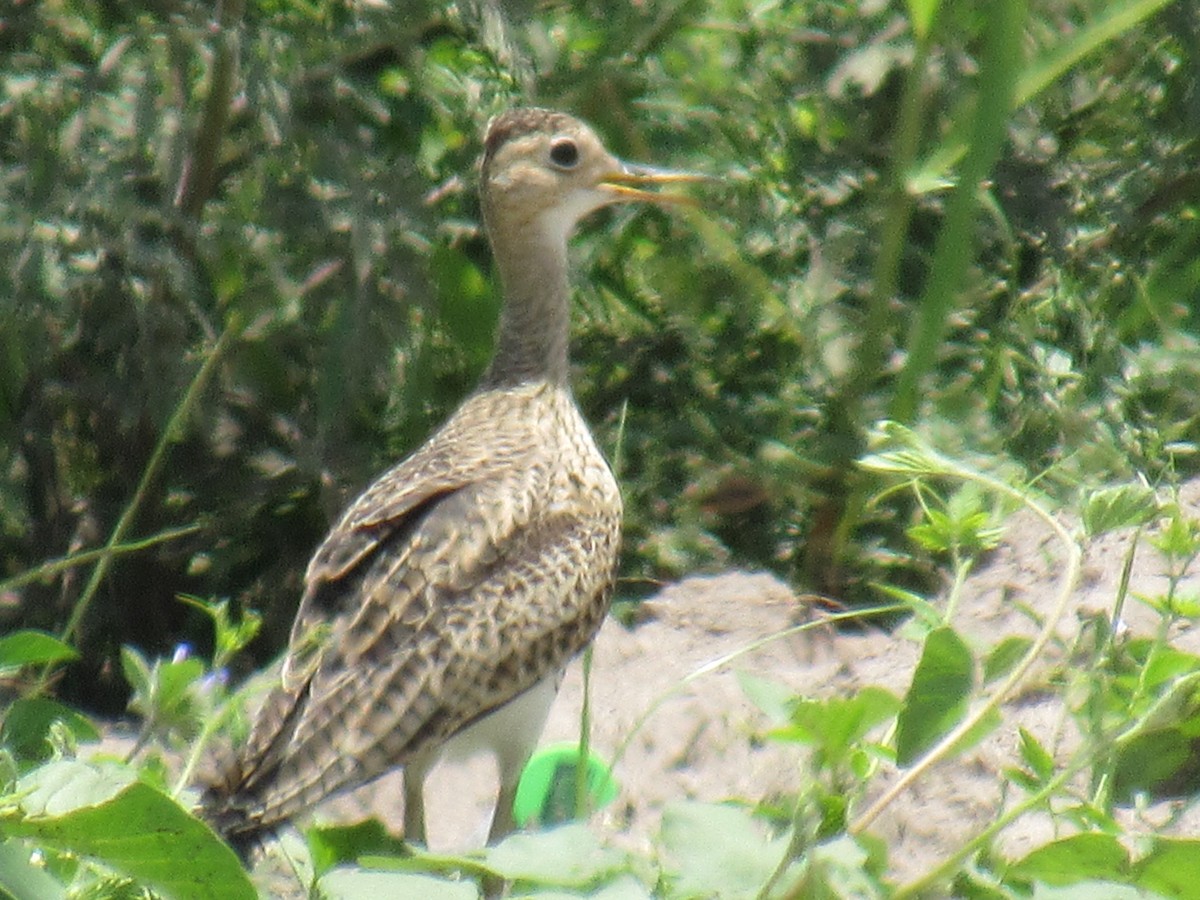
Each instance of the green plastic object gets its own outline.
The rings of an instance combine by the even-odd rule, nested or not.
[[[563,823],[576,820],[576,773],[580,755],[578,744],[568,742],[548,746],[536,752],[530,759],[522,773],[513,805],[514,819],[518,827],[543,826]],[[588,812],[600,809],[617,797],[618,785],[607,764],[595,752],[589,752],[586,763]]]

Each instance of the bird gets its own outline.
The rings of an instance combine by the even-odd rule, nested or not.
[[[602,207],[624,203],[676,204],[693,202],[668,186],[707,179],[697,174],[631,165],[610,153],[590,126],[567,113],[523,106],[497,115],[486,128],[479,174],[481,210],[503,296],[493,355],[477,386],[426,442],[371,484],[348,507],[312,556],[279,677],[251,722],[248,737],[229,753],[201,795],[201,814],[242,854],[328,796],[360,786],[396,768],[404,768],[404,840],[425,843],[424,778],[437,760],[487,750],[496,756],[500,785],[488,839],[493,842],[514,830],[512,806],[521,770],[535,747],[565,667],[596,635],[611,603],[619,552],[623,505],[617,480],[576,404],[569,378],[570,289],[567,243],[579,220]]]

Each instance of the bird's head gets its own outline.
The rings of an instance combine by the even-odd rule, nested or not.
[[[590,127],[569,115],[539,108],[517,108],[494,118],[487,129],[481,171],[481,193],[485,219],[493,232],[531,228],[549,238],[565,240],[579,220],[592,211],[614,203],[643,202],[662,204],[692,202],[681,195],[650,190],[654,187],[707,180],[704,176],[632,165],[621,161],[606,149]]]

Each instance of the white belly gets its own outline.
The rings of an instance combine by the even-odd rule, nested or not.
[[[561,680],[561,672],[555,672],[499,709],[472,724],[443,744],[438,755],[442,759],[460,761],[489,750],[495,755],[502,779],[515,768],[517,775],[539,740]]]

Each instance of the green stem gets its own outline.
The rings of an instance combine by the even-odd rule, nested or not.
[[[959,868],[964,861],[1025,813],[1046,804],[1074,775],[1088,764],[1088,755],[1080,753],[1075,760],[1033,794],[1001,815],[969,841],[935,867],[917,879],[899,887],[892,896],[892,900],[901,900],[905,898],[919,896],[948,880]]]
[[[583,653],[582,666],[582,695],[578,752],[575,774],[575,819],[580,820],[586,819],[590,813],[589,778],[591,710],[590,705],[590,680],[593,648],[589,645]]]
[[[165,461],[169,446],[181,438],[187,420],[196,406],[216,366],[240,329],[234,320],[229,325],[209,352],[162,432],[145,467],[132,499],[127,504],[103,549],[94,552],[96,560],[89,579],[60,635],[61,640],[67,643],[72,641],[100,585],[107,574],[112,561],[118,553],[126,534],[130,529]],[[43,687],[51,671],[49,667],[43,673],[39,686]]]
[[[171,796],[177,799],[192,783],[195,772],[213,736],[219,732],[230,718],[235,706],[235,698],[229,698],[214,715],[208,717],[204,722],[199,733],[193,742],[187,759],[171,791]]]
[[[30,569],[4,580],[0,580],[0,594],[39,580],[48,579],[72,568],[89,564],[105,556],[116,556],[138,552],[169,541],[195,533],[202,528],[198,523],[162,531],[156,534],[138,540],[122,543],[114,546],[85,551],[50,560]]]
[[[944,621],[947,626],[951,624],[961,598],[966,579],[973,567],[974,559],[970,558],[963,559],[956,549],[954,553],[954,576],[944,614]]]
[[[239,55],[238,27],[244,11],[245,0],[220,0],[216,16],[218,30],[214,37],[213,60],[208,90],[192,150],[187,161],[178,191],[177,204],[184,217],[197,222],[215,187],[221,146],[224,140],[237,79]]]

